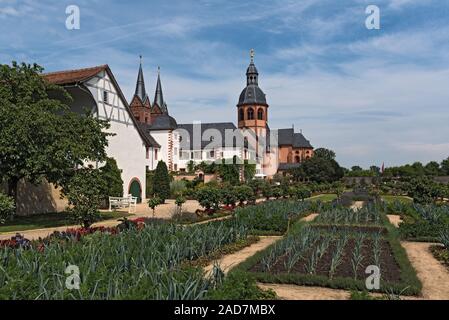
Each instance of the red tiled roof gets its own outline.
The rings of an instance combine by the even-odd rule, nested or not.
[[[71,70],[55,72],[43,74],[44,78],[51,83],[61,85],[74,83],[78,82],[82,82],[88,80],[93,77],[100,72],[106,70],[108,67],[108,65],[98,66],[94,67],[75,70]]]

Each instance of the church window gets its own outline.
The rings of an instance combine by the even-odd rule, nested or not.
[[[250,120],[254,120],[254,110],[251,108],[249,108],[247,112],[247,119]]]
[[[108,98],[108,93],[109,92],[105,91],[103,93],[103,102],[105,103],[109,103],[109,98],[108,100],[109,96]]]
[[[301,157],[297,156],[296,155],[295,160],[296,163],[300,163],[300,158]]]
[[[156,149],[154,150],[155,160],[158,160],[158,149]]]
[[[263,116],[264,114],[263,109],[259,108],[261,109],[258,109],[258,120],[263,120]]]
[[[215,157],[215,153],[213,149],[212,152],[211,150],[209,156],[210,154],[210,158],[214,158]]]
[[[239,111],[239,121],[243,121],[244,119],[244,111],[245,110],[241,109]]]

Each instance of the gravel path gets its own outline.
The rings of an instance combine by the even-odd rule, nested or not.
[[[266,290],[271,289],[276,292],[278,297],[283,300],[347,300],[351,297],[349,291],[343,290],[320,287],[304,286],[284,284],[272,284],[258,283],[258,286],[262,289]]]
[[[36,229],[34,230],[24,231],[18,232],[30,240],[36,240],[40,238],[44,238],[56,231],[64,231],[69,228],[78,228],[80,225],[74,225],[70,226],[65,226],[53,228]],[[166,203],[157,207],[155,213],[155,218],[170,219],[176,207],[174,200],[167,200]],[[127,218],[134,219],[144,217],[153,217],[153,213],[146,203],[142,203],[137,205],[136,213]],[[201,208],[197,201],[193,200],[188,200],[183,206],[183,212],[195,212],[196,210]],[[93,226],[98,227],[98,226],[111,227],[118,225],[120,223],[117,219],[113,219],[100,222],[93,225]],[[16,234],[16,232],[0,233],[0,240],[9,239]]]
[[[400,223],[402,223],[402,219],[401,219],[400,215],[387,215],[388,220],[389,218],[390,223],[394,225],[397,229],[398,228]]]
[[[283,237],[277,236],[270,236],[268,237],[260,237],[260,240],[256,243],[249,246],[237,252],[223,257],[217,261],[224,273],[228,272],[234,267],[244,261],[258,252],[263,250]],[[210,274],[213,268],[214,264],[213,262],[204,268],[206,274]]]
[[[424,299],[439,300],[449,300],[449,271],[437,260],[433,256],[429,248],[435,244],[416,242],[401,242],[402,246],[405,248],[410,261],[417,272],[417,274],[423,285],[422,295]]]

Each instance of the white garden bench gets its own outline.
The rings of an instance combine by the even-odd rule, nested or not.
[[[113,208],[129,208],[128,212],[130,213],[134,213],[136,212],[137,204],[137,197],[133,197],[131,194],[125,197],[109,197],[109,211],[111,212]]]

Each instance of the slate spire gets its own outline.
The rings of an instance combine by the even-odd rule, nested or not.
[[[143,103],[147,98],[147,94],[145,89],[145,85],[143,72],[142,65],[142,55],[140,55],[140,64],[139,69],[136,86],[135,95],[139,97]]]
[[[154,104],[157,104],[163,113],[168,113],[167,106],[164,100],[160,76],[160,67],[158,67],[158,75],[156,89],[155,93]]]

